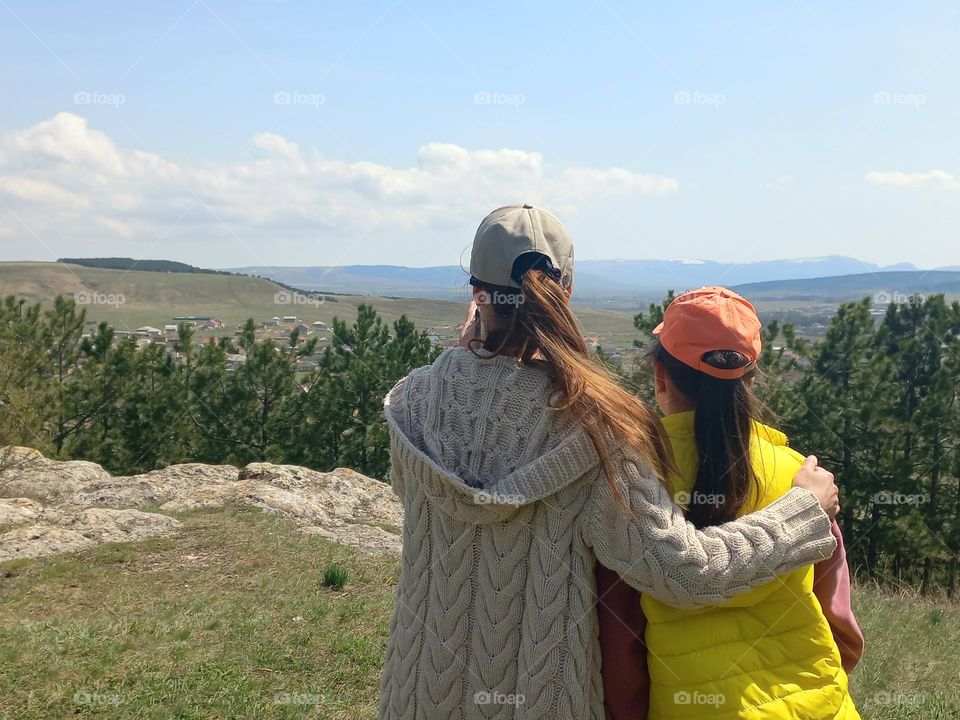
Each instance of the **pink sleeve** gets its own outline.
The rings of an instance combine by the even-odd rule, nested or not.
[[[647,650],[644,640],[646,621],[640,602],[640,594],[624,582],[616,572],[597,563],[596,573],[597,591],[597,610],[605,709],[612,720],[646,720],[648,712],[650,681],[647,664]]]
[[[853,612],[851,601],[851,584],[842,535],[838,525],[834,519],[832,523],[832,531],[837,541],[837,548],[831,557],[814,565],[814,592],[818,599],[830,626],[835,641],[839,649],[844,670],[849,673],[857,666],[863,654],[864,638]]]

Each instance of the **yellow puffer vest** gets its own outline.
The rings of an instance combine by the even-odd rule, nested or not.
[[[859,715],[848,693],[848,681],[831,630],[813,590],[813,566],[808,566],[714,607],[679,611],[644,595],[641,602],[648,621],[646,636],[651,683],[649,720],[680,718],[774,720],[859,720]],[[786,446],[786,437],[778,431],[756,422],[750,452],[762,489],[762,497],[750,497],[740,513],[745,514],[764,507],[788,491],[804,458]],[[679,474],[671,479],[675,493],[691,493],[698,462],[693,433],[693,412],[667,416],[662,420],[670,439]]]

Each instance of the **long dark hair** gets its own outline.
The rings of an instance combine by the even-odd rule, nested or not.
[[[556,409],[569,409],[590,438],[599,457],[602,469],[615,498],[624,501],[617,488],[613,455],[618,448],[627,446],[648,461],[662,478],[666,478],[673,468],[668,442],[658,417],[650,407],[620,387],[610,374],[590,356],[578,322],[570,308],[568,294],[560,281],[560,275],[542,254],[528,253],[517,258],[512,275],[520,282],[520,288],[491,285],[471,277],[470,283],[487,293],[486,301],[501,321],[483,340],[477,339],[471,344],[492,354],[516,357],[525,364],[546,363],[554,386],[562,395]]]
[[[694,407],[694,436],[698,457],[696,480],[690,495],[687,519],[699,528],[720,524],[735,519],[753,489],[759,492],[759,481],[753,468],[750,451],[752,425],[762,412],[762,405],[753,393],[750,380],[754,377],[755,369],[737,379],[719,379],[684,364],[665,350],[659,340],[655,340],[647,354],[662,364],[669,381]],[[736,351],[720,350],[706,354],[702,361],[716,368],[731,369],[745,366],[748,360]]]

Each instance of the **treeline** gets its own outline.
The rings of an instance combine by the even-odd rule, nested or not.
[[[906,302],[889,304],[880,322],[871,312],[871,299],[842,305],[831,320],[823,341],[811,344],[797,337],[791,324],[769,323],[764,332],[764,349],[759,365],[763,372],[757,388],[775,423],[789,435],[792,445],[804,454],[813,453],[836,474],[841,490],[841,525],[852,567],[867,577],[901,582],[925,590],[936,585],[957,591],[960,544],[960,303],[947,304],[943,295],[905,298]],[[636,345],[645,345],[673,295],[634,318],[641,336]],[[649,374],[644,368],[634,368],[625,379],[652,401]]]
[[[177,261],[124,258],[120,257],[109,257],[107,258],[59,258],[57,262],[87,267],[131,271],[194,273],[230,275],[237,274],[227,271],[201,268]]]
[[[191,328],[181,324],[175,360],[161,344],[138,347],[134,339],[115,340],[113,328],[103,323],[84,338],[85,313],[70,300],[58,298],[49,310],[9,297],[0,306],[0,444],[30,445],[54,457],[94,460],[117,474],[132,474],[179,462],[246,464],[255,460],[298,464],[322,470],[345,465],[383,479],[389,471],[388,438],[382,415],[382,396],[408,371],[433,360],[438,351],[405,317],[388,326],[370,306],[360,306],[355,323],[334,320],[330,345],[319,349],[314,338],[302,343],[296,331],[282,347],[256,337],[250,320],[239,337],[197,347]],[[937,295],[889,305],[882,319],[872,315],[870,300],[840,306],[821,342],[809,343],[797,337],[792,325],[772,322],[765,329],[759,393],[798,451],[815,454],[837,475],[842,493],[841,523],[852,567],[862,575],[927,589],[936,586],[957,590],[960,541],[960,305]],[[673,295],[635,317],[638,348],[645,345]],[[618,371],[623,382],[652,403],[649,372],[642,366]],[[302,374],[296,369],[306,355],[317,359],[316,369]]]
[[[431,362],[437,353],[426,336],[404,317],[388,327],[370,306],[360,305],[355,323],[334,320],[330,345],[318,349],[314,338],[302,343],[296,330],[283,347],[255,337],[253,321],[249,320],[239,337],[197,347],[191,327],[180,324],[176,360],[162,344],[139,346],[133,337],[116,341],[113,328],[103,322],[84,338],[85,312],[71,300],[58,297],[49,311],[8,296],[0,307],[0,445],[17,444],[34,447],[55,457],[96,461],[115,474],[133,474],[180,462],[244,464],[255,461],[299,464],[324,471],[344,465],[381,479],[389,472],[388,439],[382,415],[382,400],[388,389],[413,368]],[[305,374],[296,371],[301,358],[315,356],[317,368]]]

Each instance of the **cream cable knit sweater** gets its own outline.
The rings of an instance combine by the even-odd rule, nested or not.
[[[405,509],[402,564],[383,675],[379,717],[385,720],[436,720],[484,718],[599,720],[604,714],[600,673],[594,571],[597,560],[638,589],[679,607],[713,604],[796,568],[830,556],[836,546],[828,520],[811,492],[796,488],[761,512],[701,532],[688,525],[657,478],[642,461],[625,457],[618,461],[620,489],[633,509],[633,517],[613,499],[590,440],[568,413],[548,409],[552,389],[546,372],[506,358],[479,359],[466,349],[447,350],[433,365],[417,369],[399,383],[386,399],[385,409],[391,437],[392,483]]]

